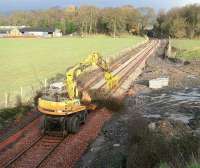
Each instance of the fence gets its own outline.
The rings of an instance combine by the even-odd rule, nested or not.
[[[34,98],[38,90],[41,90],[42,88],[46,88],[48,84],[46,78],[44,81],[39,84],[38,84],[34,86],[25,86],[19,87],[19,88],[14,90],[10,90],[6,92],[2,93],[0,93],[0,109],[4,108],[15,107],[16,105],[29,103],[33,103]]]

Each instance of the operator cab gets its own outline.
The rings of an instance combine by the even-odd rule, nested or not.
[[[45,90],[44,90],[42,98],[43,99],[48,101],[61,102],[67,99],[67,93],[65,88],[65,84],[62,82],[58,82],[50,84],[50,86]]]
[[[65,91],[65,84],[62,82],[56,82],[58,83],[54,83],[50,84],[49,91],[49,92],[56,93],[63,93],[61,92]]]

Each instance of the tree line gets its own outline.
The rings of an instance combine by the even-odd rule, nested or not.
[[[157,17],[157,21],[154,27],[156,32],[161,36],[177,38],[191,38],[200,37],[200,5],[196,4],[192,4],[194,5],[189,5],[179,8],[174,8],[165,13],[164,12],[160,12]]]
[[[155,11],[151,8],[136,8],[130,5],[114,8],[98,8],[94,6],[82,6],[78,7],[72,6],[65,8],[61,8],[55,7],[47,10],[27,11],[19,11],[13,12],[9,15],[5,16],[6,15],[0,15],[0,25],[27,25],[32,27],[49,28],[56,28],[61,29],[64,34],[68,34],[76,32],[82,34],[86,33],[89,34],[101,33],[108,34],[115,36],[121,33],[125,33],[127,32],[137,34],[142,34],[146,26],[152,25],[156,18]]]
[[[32,27],[49,28],[57,28],[62,30],[63,34],[70,34],[75,32],[81,34],[92,34],[101,33],[108,34],[114,36],[118,35],[122,33],[130,33],[138,35],[143,35],[149,27],[154,27],[152,34],[156,35],[159,37],[185,38],[192,38],[200,36],[200,5],[194,4],[178,8],[174,8],[166,12],[160,11],[157,15],[154,9],[148,7],[142,8],[135,8],[134,6],[128,5],[120,7],[112,8],[98,8],[94,6],[79,6],[81,7],[70,6],[66,8],[60,8],[56,7],[45,10],[27,11],[15,11],[8,15],[0,15],[0,25],[27,25]]]

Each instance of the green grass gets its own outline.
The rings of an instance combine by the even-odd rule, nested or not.
[[[176,56],[180,58],[182,58],[188,60],[196,59],[200,59],[200,40],[194,40],[184,39],[180,40],[176,39],[177,40],[172,40],[172,46],[178,49]]]
[[[1,78],[0,87],[0,96],[7,92],[11,92],[12,95],[14,90],[20,90],[20,87],[29,88],[32,86],[37,87],[40,81],[44,81],[45,78],[49,78],[53,77],[56,73],[65,73],[66,68],[75,64],[87,57],[87,55],[93,51],[98,51],[104,56],[116,53],[121,50],[128,47],[135,45],[144,40],[144,38],[138,37],[129,36],[115,39],[107,36],[100,35],[98,36],[93,36],[85,38],[71,37],[60,38],[42,39],[0,39],[0,80]]]

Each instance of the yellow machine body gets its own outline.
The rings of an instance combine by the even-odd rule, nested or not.
[[[113,88],[118,85],[118,78],[111,73],[106,62],[98,53],[94,52],[87,57],[84,61],[78,64],[66,72],[65,86],[61,81],[62,85],[57,86],[57,85],[52,87],[53,93],[49,94],[52,96],[46,95],[40,98],[38,104],[38,109],[44,116],[41,128],[43,133],[48,133],[53,131],[51,130],[57,130],[62,131],[63,136],[65,136],[69,133],[74,133],[78,132],[81,123],[85,123],[87,118],[88,110],[93,110],[97,107],[91,104],[91,97],[82,91],[82,96],[81,98],[77,86],[77,77],[89,67],[94,65],[99,67],[104,73],[104,78],[106,82],[109,90]],[[58,89],[53,90],[57,87]],[[65,88],[63,93],[63,88]]]
[[[87,106],[83,106],[81,105],[79,100],[77,99],[71,100],[60,102],[55,102],[42,99],[39,99],[39,105],[38,107],[39,111],[47,115],[59,116],[68,115],[81,111],[88,110]]]

